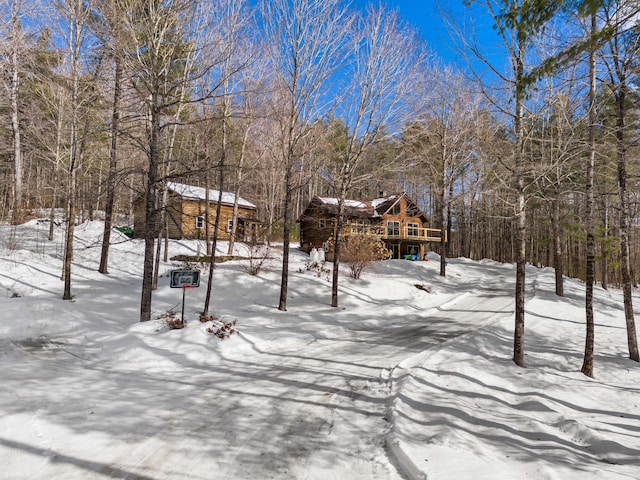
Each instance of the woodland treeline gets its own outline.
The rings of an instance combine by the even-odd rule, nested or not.
[[[133,200],[144,198],[147,222],[141,320],[150,319],[154,264],[159,256],[165,182],[175,181],[233,192],[256,203],[270,239],[285,245],[280,310],[286,310],[288,250],[297,237],[297,218],[313,195],[338,197],[340,217],[345,199],[373,199],[381,192],[406,192],[431,216],[431,227],[447,230],[449,242],[438,247],[443,259],[450,255],[517,263],[514,361],[523,366],[524,304],[524,264],[557,268],[556,294],[562,295],[562,275],[585,279],[590,289],[595,284],[624,286],[630,356],[638,360],[630,292],[640,274],[638,239],[638,147],[637,143],[638,5],[635,1],[579,1],[481,0],[470,2],[470,24],[474,8],[490,16],[504,56],[485,53],[477,39],[448,19],[460,56],[469,58],[464,72],[444,63],[396,12],[376,3],[362,9],[341,0],[2,0],[0,34],[3,95],[0,99],[0,221],[18,224],[34,216],[61,219],[66,227],[64,298],[71,299],[71,264],[74,224],[93,217],[106,220],[100,271],[107,274],[111,226],[131,224]],[[338,259],[335,262],[333,306],[337,306]]]

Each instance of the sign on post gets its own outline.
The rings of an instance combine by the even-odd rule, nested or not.
[[[170,284],[171,288],[178,288],[199,287],[200,279],[200,270],[171,270],[171,282]]]
[[[194,288],[199,287],[200,281],[200,270],[171,270],[170,287],[173,288],[183,288],[182,305],[181,324],[184,325],[184,315],[185,293],[188,288]]]

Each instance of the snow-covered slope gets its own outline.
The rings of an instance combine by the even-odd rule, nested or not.
[[[579,374],[584,340],[583,285],[567,279],[565,299],[553,296],[552,270],[528,269],[526,370],[511,363],[513,267],[489,261],[449,260],[447,278],[439,277],[435,254],[429,262],[386,261],[377,264],[357,282],[342,274],[339,309],[330,307],[331,286],[325,273],[306,269],[307,255],[292,250],[287,313],[278,311],[280,252],[274,248],[271,260],[258,276],[247,275],[245,260],[218,264],[213,273],[211,312],[222,321],[236,321],[239,333],[222,342],[206,331],[212,324],[199,322],[208,274],[204,272],[201,288],[186,290],[185,329],[172,331],[161,317],[169,311],[180,313],[182,290],[169,288],[168,272],[184,265],[161,262],[162,275],[153,302],[154,321],[138,323],[143,243],[114,233],[109,276],[97,273],[103,223],[91,222],[78,226],[72,277],[74,301],[61,301],[62,231],[52,243],[46,240],[48,225],[34,221],[15,229],[0,227],[0,458],[0,479],[56,479],[115,478],[162,479],[356,479],[565,478],[595,479],[640,478],[639,366],[628,359],[620,293],[597,290],[596,380]],[[170,256],[205,250],[194,242],[170,242]]]

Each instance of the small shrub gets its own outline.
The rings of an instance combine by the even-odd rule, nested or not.
[[[180,329],[184,328],[185,324],[179,319],[175,317],[176,313],[171,310],[159,316],[159,318],[163,320],[171,329]]]
[[[206,315],[200,314],[200,322],[203,323],[211,322],[210,326],[206,328],[206,332],[215,336],[222,340],[229,338],[231,335],[239,333],[236,328],[237,320],[230,321],[225,321],[221,320],[215,315]]]
[[[327,281],[331,279],[331,269],[326,267],[326,262],[314,262],[312,263],[306,263],[304,269],[306,271],[310,271],[314,273],[316,277],[325,279]],[[300,273],[304,272],[300,268]]]
[[[207,333],[214,335],[221,340],[228,339],[231,335],[239,333],[236,328],[237,320],[231,322],[221,321],[217,321],[211,326],[206,329]]]
[[[340,260],[344,262],[349,266],[351,279],[359,279],[364,271],[369,268],[371,263],[375,261],[390,259],[391,253],[382,240],[374,236],[362,234],[345,237],[341,244],[340,255]]]
[[[250,275],[254,276],[258,275],[265,266],[270,257],[271,249],[268,245],[261,245],[256,243],[248,244],[248,252],[249,256],[248,261],[247,271]]]
[[[218,319],[219,318],[215,315],[205,315],[201,313],[199,317],[199,319],[201,323],[205,323],[211,321],[217,321]]]

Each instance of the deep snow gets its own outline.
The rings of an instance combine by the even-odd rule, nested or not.
[[[213,275],[211,311],[224,321],[237,320],[238,334],[220,342],[197,319],[207,285],[186,291],[186,329],[170,330],[160,316],[170,310],[180,312],[182,290],[169,288],[168,272],[181,264],[163,264],[159,288],[154,294],[154,321],[138,323],[143,243],[114,233],[109,275],[98,274],[102,222],[91,222],[78,226],[72,278],[74,301],[61,301],[62,230],[53,242],[46,241],[48,224],[31,221],[10,234],[10,227],[0,227],[0,454],[2,479],[84,479],[88,478],[167,479],[484,479],[640,479],[640,372],[627,355],[621,292],[596,288],[596,379],[580,375],[584,338],[584,286],[567,278],[565,299],[554,296],[552,270],[527,268],[526,369],[518,368],[511,362],[513,266],[489,261],[449,260],[447,278],[438,277],[438,262],[385,261],[377,264],[357,282],[342,274],[339,309],[330,308],[330,283],[324,275],[305,269],[309,257],[295,249],[292,253],[288,312],[277,311],[281,253],[274,248],[273,259],[257,277],[247,275],[245,260],[218,264]],[[171,242],[170,255],[197,252],[196,242]]]

